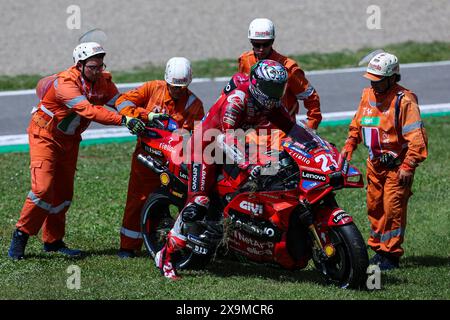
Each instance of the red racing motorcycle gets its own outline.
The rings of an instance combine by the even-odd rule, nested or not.
[[[209,213],[203,220],[185,224],[183,231],[187,239],[187,247],[177,252],[174,261],[179,269],[194,269],[203,268],[218,254],[230,254],[252,262],[273,264],[288,269],[304,269],[311,259],[326,281],[344,288],[359,288],[364,286],[367,278],[368,256],[365,243],[351,216],[336,203],[334,191],[344,188],[360,188],[364,186],[361,172],[342,157],[334,145],[326,141],[309,128],[298,125],[295,134],[283,138],[279,149],[274,151],[278,158],[276,174],[253,176],[236,164],[223,164],[212,192]],[[179,139],[173,139],[173,132],[176,128],[175,122],[170,120],[166,123],[154,122],[139,139],[145,153],[137,155],[139,161],[160,176],[161,186],[157,192],[150,194],[142,211],[142,232],[145,245],[152,258],[161,249],[178,213],[185,205],[188,180],[187,166],[173,161]]]

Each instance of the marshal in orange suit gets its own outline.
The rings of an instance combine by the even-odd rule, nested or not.
[[[420,111],[416,95],[409,90],[399,85],[400,77],[398,60],[396,56],[384,52],[373,57],[368,65],[365,77],[371,81],[371,87],[364,89],[358,109],[349,127],[349,133],[342,153],[349,161],[353,152],[362,140],[369,150],[369,157],[367,161],[367,207],[371,228],[368,244],[377,253],[371,260],[371,264],[378,264],[381,270],[388,270],[398,268],[400,258],[404,253],[402,245],[406,228],[407,207],[409,198],[412,194],[411,189],[415,170],[419,164],[427,158],[427,135],[420,115]]]
[[[165,81],[157,80],[147,82],[138,88],[125,93],[116,101],[116,106],[121,114],[140,118],[145,121],[161,118],[169,116],[178,122],[179,127],[189,130],[193,129],[195,121],[201,120],[204,116],[204,111],[202,101],[188,89],[192,76],[191,64],[188,59],[181,57],[174,57],[167,62],[165,74]],[[157,189],[160,185],[159,176],[152,172],[137,160],[137,155],[144,152],[138,143],[132,157],[131,169],[125,210],[120,235],[120,249],[117,255],[122,258],[133,258],[141,248],[143,242],[140,223],[141,211],[149,194]]]

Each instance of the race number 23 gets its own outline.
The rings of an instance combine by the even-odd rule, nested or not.
[[[338,167],[336,162],[330,154],[321,154],[314,158],[316,163],[321,163],[321,170],[325,172],[330,170],[330,166],[334,166],[336,168]]]

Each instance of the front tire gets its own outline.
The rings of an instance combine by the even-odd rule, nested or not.
[[[326,280],[331,283],[337,285],[342,288],[352,288],[356,289],[365,287],[367,276],[366,272],[369,264],[368,259],[368,255],[364,241],[358,229],[355,224],[351,223],[343,226],[331,227],[328,234],[329,240],[335,249],[335,254],[322,263],[314,261],[319,270],[324,266],[326,271]]]

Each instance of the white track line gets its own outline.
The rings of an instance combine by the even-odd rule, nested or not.
[[[365,67],[360,67],[356,68],[352,68],[332,69],[309,71],[305,71],[306,75],[318,75],[335,74],[344,73],[361,72],[365,70]],[[436,62],[413,63],[405,64],[401,64],[401,68],[404,69],[413,68],[428,67],[443,66],[450,65],[450,61],[438,61]],[[30,89],[26,90],[0,91],[0,97],[7,96],[35,95],[35,89]],[[192,80],[192,83],[219,82],[224,82],[228,81],[231,77],[219,77],[215,78],[196,78]],[[136,82],[134,83],[127,83],[117,84],[118,89],[134,88],[140,86],[145,82]]]
[[[88,129],[82,134],[83,140],[109,138],[130,137],[131,135],[127,129],[122,127],[113,127],[115,128],[95,129]],[[28,145],[28,134],[20,134],[18,135],[6,135],[0,136],[0,147],[4,146],[19,145]],[[356,111],[346,111],[344,112],[340,112],[322,113],[323,121],[343,120],[351,119]],[[445,103],[439,104],[424,105],[420,106],[421,111],[423,114],[450,111],[450,103]],[[303,120],[307,117],[303,115],[297,117],[298,120]]]

